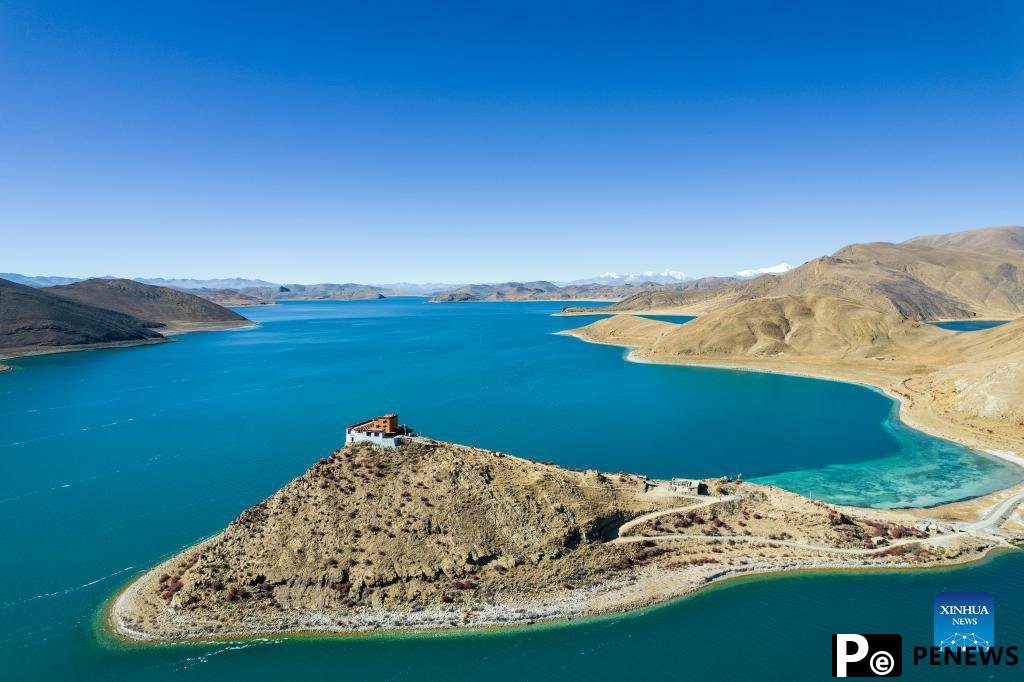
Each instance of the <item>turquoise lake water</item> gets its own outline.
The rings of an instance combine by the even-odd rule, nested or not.
[[[1006,321],[984,320],[957,320],[958,321],[935,322],[934,325],[944,329],[963,332],[976,331],[987,329],[1000,326],[1006,323]]]
[[[670,315],[639,315],[642,317],[649,319],[668,322],[678,324],[683,324],[695,318],[692,316]]]
[[[938,590],[983,588],[994,592],[1000,613],[1024,612],[1024,559],[1016,553],[967,569],[910,574],[836,575],[747,581],[652,611],[579,624],[454,637],[367,638],[113,649],[97,641],[93,626],[98,607],[132,574],[218,530],[340,444],[344,424],[390,409],[427,435],[582,467],[641,472],[657,476],[737,474],[763,477],[825,499],[892,506],[965,497],[1020,480],[1018,469],[897,425],[889,399],[863,387],[775,375],[627,363],[621,350],[552,334],[588,320],[551,317],[559,303],[427,305],[417,298],[369,302],[293,303],[242,311],[262,324],[256,329],[185,335],[175,344],[14,360],[16,371],[0,374],[0,579],[0,679],[223,679],[234,675],[256,680],[309,674],[340,679],[446,679],[473,674],[495,679],[603,679],[636,673],[639,656],[645,668],[682,677],[705,672],[712,679],[774,679],[763,672],[772,660],[785,673],[828,677],[831,632],[900,632],[928,643],[932,599]],[[1023,640],[1022,623],[1002,617],[996,637]],[[800,656],[779,656],[795,639],[818,643]],[[744,657],[722,653],[743,646]]]

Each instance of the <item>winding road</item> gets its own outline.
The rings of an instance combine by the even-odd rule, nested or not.
[[[870,555],[883,553],[897,546],[916,543],[936,545],[944,544],[951,538],[964,534],[984,534],[989,533],[1007,518],[1024,500],[1024,490],[1009,497],[998,504],[981,520],[959,526],[961,533],[954,533],[932,536],[928,538],[912,538],[897,540],[876,548],[844,548],[751,536],[723,535],[702,535],[678,534],[647,536],[624,536],[623,533],[641,524],[663,516],[685,512],[740,498],[740,494],[715,498],[692,505],[663,510],[642,515],[621,525],[618,530],[618,537],[610,541],[610,544],[690,540],[752,542],[815,551],[853,555]]]
[[[962,528],[965,532],[981,532],[990,530],[995,526],[997,526],[1008,517],[1024,500],[1024,490],[1009,497],[995,506],[984,518],[976,522],[964,525]]]

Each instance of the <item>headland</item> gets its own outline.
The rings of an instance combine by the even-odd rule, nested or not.
[[[411,436],[394,448],[357,441],[321,460],[274,495],[245,511],[222,532],[181,552],[135,578],[114,599],[107,612],[111,631],[128,640],[159,642],[246,637],[298,632],[335,633],[524,625],[540,621],[587,617],[639,608],[677,598],[731,577],[790,571],[947,566],[977,560],[996,547],[1010,548],[1024,537],[1024,530],[1011,515],[1024,496],[1024,486],[974,501],[931,511],[839,508],[779,489],[725,478],[656,480],[633,474],[574,470],[491,451]]]

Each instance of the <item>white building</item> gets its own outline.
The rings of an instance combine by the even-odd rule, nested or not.
[[[397,414],[388,414],[373,418],[346,427],[345,445],[362,441],[370,442],[383,447],[395,447],[401,443],[401,436],[408,432],[407,428],[399,424]]]

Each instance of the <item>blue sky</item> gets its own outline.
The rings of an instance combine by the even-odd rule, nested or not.
[[[275,281],[482,281],[579,278],[603,272],[676,269],[696,276],[805,260],[857,241],[904,239],[918,234],[1024,222],[1024,4],[1011,2],[393,3],[341,3],[2,3],[0,13],[0,271],[58,275],[256,276]]]

